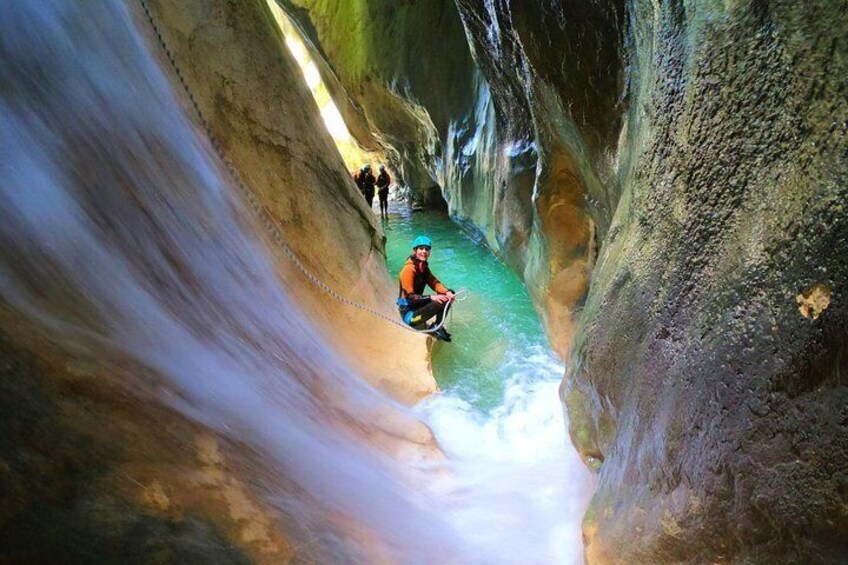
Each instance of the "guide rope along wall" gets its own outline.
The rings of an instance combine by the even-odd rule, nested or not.
[[[417,330],[372,308],[353,301],[341,295],[308,270],[289,246],[285,243],[280,230],[273,217],[242,180],[238,172],[223,152],[223,147],[212,132],[211,126],[205,118],[178,65],[174,55],[169,48],[150,10],[146,0],[139,0],[142,9],[161,47],[180,82],[197,116],[199,122],[206,134],[216,154],[224,165],[233,182],[243,194],[274,240],[292,262],[311,282],[338,301],[373,315],[399,327],[419,334],[435,332],[443,326],[451,305],[449,305],[440,323],[433,328]]]

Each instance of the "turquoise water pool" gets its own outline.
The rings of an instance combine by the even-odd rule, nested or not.
[[[463,229],[442,213],[425,212],[393,215],[385,222],[388,267],[395,275],[411,251],[411,241],[421,233],[433,238],[432,270],[448,287],[468,289],[468,298],[456,305],[448,325],[454,337],[451,343],[436,342],[433,352],[433,372],[444,393],[429,396],[413,408],[431,429],[448,459],[451,471],[436,489],[438,500],[446,500],[443,514],[464,537],[486,548],[495,548],[501,562],[579,564],[583,562],[581,520],[593,490],[592,479],[566,435],[566,416],[557,393],[565,367],[552,351],[526,291],[519,279],[490,252],[473,231]]]
[[[492,254],[477,234],[461,227],[444,214],[433,212],[393,214],[383,224],[387,239],[387,259],[390,272],[396,276],[411,251],[411,242],[418,235],[426,233],[434,242],[430,263],[432,271],[443,283],[454,289],[467,288],[467,298],[455,305],[447,326],[454,337],[451,343],[437,342],[433,356],[433,372],[441,388],[451,392],[484,411],[502,403],[506,383],[517,378],[532,379],[540,372],[532,368],[538,365],[540,356],[549,361],[552,354],[542,327],[520,280]]]

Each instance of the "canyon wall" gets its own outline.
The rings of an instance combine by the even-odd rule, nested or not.
[[[845,285],[847,279],[848,5],[845,1],[657,1],[322,2],[278,0],[306,38],[350,128],[362,145],[387,152],[391,164],[426,204],[446,203],[452,216],[473,223],[528,286],[556,348],[570,363],[562,388],[573,440],[600,482],[583,527],[589,562],[840,562],[848,552],[848,412]],[[426,366],[426,342],[332,298],[299,269],[278,240],[333,289],[391,318],[394,286],[385,270],[380,229],[356,192],[263,1],[126,2],[136,27],[123,29],[117,6],[90,16],[64,2],[51,19],[32,6],[6,4],[0,37],[3,111],[28,125],[43,147],[24,156],[25,139],[3,122],[3,156],[16,155],[3,183],[2,266],[3,455],[0,471],[11,495],[1,510],[3,545],[25,560],[86,550],[73,539],[95,539],[104,556],[114,546],[97,535],[105,529],[144,543],[141,552],[171,546],[177,559],[281,561],[313,557],[276,533],[298,528],[261,500],[263,477],[232,473],[233,463],[256,455],[125,383],[158,382],[154,371],[115,353],[101,364],[60,340],[26,305],[39,305],[86,336],[125,327],[83,310],[88,296],[70,283],[97,257],[61,232],[49,243],[25,236],[30,225],[66,226],[44,213],[50,197],[32,217],[8,204],[40,186],[19,172],[57,146],[62,157],[53,163],[101,243],[159,259],[149,289],[182,289],[173,300],[196,305],[217,296],[211,281],[188,277],[176,256],[154,252],[173,235],[165,227],[190,225],[201,245],[222,242],[189,186],[212,173],[183,168],[170,157],[185,149],[131,112],[157,103],[154,81],[131,81],[121,59],[132,52],[125,35],[140,32],[202,141],[191,149],[211,158],[244,213],[238,223],[256,229],[283,285],[348,363],[403,402],[411,403],[435,388]],[[205,304],[180,316],[201,335],[229,329],[238,313]],[[396,436],[427,447],[429,432],[413,425],[371,433],[354,421],[367,439],[393,451]],[[333,405],[332,379],[306,363],[298,367],[321,406]],[[96,54],[110,66],[109,81],[79,82]],[[63,25],[85,32],[69,44],[89,58],[64,59]],[[100,96],[100,107],[80,118],[87,88]],[[253,289],[257,273],[240,268],[230,276]],[[247,330],[227,347],[250,346],[259,335]],[[55,38],[30,51],[20,47],[41,33]],[[299,335],[277,345],[296,357]],[[137,237],[148,232],[162,239],[149,250]],[[111,111],[109,95],[134,93]],[[177,198],[191,222],[168,211]],[[29,302],[14,298],[12,289],[29,288]],[[48,522],[41,508],[64,509]],[[143,191],[138,179],[158,179]],[[408,355],[386,358],[388,348]]]
[[[383,232],[348,175],[297,67],[283,44],[282,36],[263,2],[175,2],[147,0],[156,26],[176,65],[161,57],[162,66],[176,84],[186,83],[177,90],[193,119],[206,121],[202,125],[225,160],[247,207],[260,216],[261,228],[289,290],[314,322],[324,327],[326,337],[364,375],[402,401],[412,403],[437,389],[428,366],[427,340],[379,317],[396,321],[397,312],[393,302],[397,286],[386,270]],[[329,293],[297,267],[287,250],[296,256],[308,272],[343,297],[378,313],[378,317],[348,304]],[[408,356],[385,356],[384,352],[394,347],[409,352]],[[158,48],[159,39],[150,35],[151,45]],[[367,360],[382,359],[379,367]],[[179,68],[181,77],[172,74]]]
[[[278,0],[305,38],[354,136],[367,148],[381,147],[418,200],[435,205],[445,199],[450,215],[479,229],[494,252],[525,280],[557,352],[565,356],[574,330],[575,312],[586,293],[597,234],[607,229],[618,191],[612,168],[621,110],[619,102],[621,66],[619,51],[623,6],[581,1],[565,7],[549,2],[387,2],[316,2],[301,0]]]
[[[599,486],[584,524],[588,561],[627,563],[686,562],[840,562],[848,555],[845,469],[848,462],[848,390],[844,376],[848,368],[846,288],[848,273],[847,155],[848,141],[848,5],[844,2],[635,2],[629,8],[627,113],[618,158],[622,194],[599,255],[563,387],[573,438],[588,462],[600,470]]]
[[[460,20],[452,3],[441,0],[433,2],[399,2],[392,0],[333,2],[306,0],[276,0],[296,26],[309,47],[325,82],[353,136],[368,150],[383,150],[398,180],[412,188],[416,199],[428,206],[444,206],[439,183],[440,172],[445,166],[445,144],[454,129],[466,119],[474,105],[479,84]]]
[[[548,331],[552,346],[564,357],[569,349],[578,311],[587,290],[598,238],[605,236],[619,191],[613,167],[615,149],[622,110],[620,102],[622,59],[619,49],[624,8],[616,2],[498,1],[483,3],[456,1],[476,60],[488,84],[491,95],[496,143],[483,149],[492,154],[466,183],[480,193],[474,197],[489,203],[488,218],[470,207],[456,206],[455,214],[482,225],[494,225],[486,234],[493,248],[523,279]],[[449,193],[457,188],[450,183],[446,184]]]
[[[1,8],[0,150],[4,171],[0,194],[0,484],[0,559],[15,562],[99,561],[282,562],[327,560],[334,542],[315,539],[318,530],[351,539],[365,532],[339,514],[310,521],[306,504],[293,511],[279,500],[303,492],[292,475],[304,452],[285,453],[284,437],[303,424],[317,426],[309,435],[319,442],[320,422],[344,437],[335,454],[360,443],[397,457],[434,453],[432,435],[422,424],[371,398],[368,389],[355,384],[354,369],[402,403],[411,403],[437,389],[428,366],[427,340],[334,298],[296,267],[291,255],[341,296],[395,320],[394,283],[386,271],[382,232],[353,185],[264,1],[108,1],[96,10],[60,0],[42,3],[5,3]],[[296,410],[316,409],[298,424]],[[353,415],[346,406],[353,401],[363,403]],[[257,430],[274,431],[257,441]],[[384,354],[403,349],[404,357]]]

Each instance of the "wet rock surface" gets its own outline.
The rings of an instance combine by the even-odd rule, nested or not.
[[[848,275],[848,216],[845,209],[848,135],[845,34],[848,30],[845,3],[737,3],[716,7],[636,2],[632,7],[634,52],[625,138],[621,151],[623,194],[607,237],[603,241],[572,356],[565,397],[570,410],[572,436],[584,455],[601,466],[599,487],[583,527],[590,562],[841,562],[848,554],[844,470],[848,457],[848,407],[845,286]]]
[[[496,230],[488,237],[497,251],[526,283],[549,332],[552,345],[564,357],[569,349],[579,308],[588,286],[596,238],[605,235],[619,191],[611,164],[622,111],[620,103],[622,56],[619,50],[623,30],[624,6],[617,2],[521,2],[499,1],[484,4],[457,0],[472,50],[491,91],[498,142],[493,152],[503,156],[488,176],[493,178],[488,194],[493,206]],[[487,175],[478,173],[476,181],[485,187]]]
[[[162,57],[163,70],[170,75],[182,97],[190,93],[194,100],[184,99],[189,114],[194,114],[195,103],[200,111],[217,151],[236,173],[227,175],[240,182],[246,207],[255,209],[248,198],[255,198],[265,217],[259,216],[259,232],[268,239],[269,252],[274,253],[288,289],[314,322],[321,324],[327,337],[370,382],[408,404],[438,389],[429,370],[427,340],[343,302],[328,293],[296,267],[275,233],[313,275],[339,295],[393,320],[398,317],[392,299],[396,294],[396,284],[386,271],[382,229],[356,189],[324,125],[296,63],[292,60],[266,4],[200,0],[188,2],[148,0],[154,20],[188,89],[183,89],[170,61]],[[149,36],[152,50],[161,52],[158,37]],[[406,356],[384,355],[385,350],[405,350]],[[142,21],[142,31],[150,28]]]
[[[0,331],[0,484],[3,493],[0,516],[0,561],[11,563],[49,563],[72,562],[123,563],[182,562],[273,563],[290,561],[295,552],[279,534],[280,526],[249,493],[249,489],[224,467],[220,471],[232,488],[242,489],[244,503],[255,508],[252,515],[237,511],[233,502],[223,498],[215,485],[199,479],[202,463],[194,453],[193,442],[204,430],[151,403],[142,405],[110,376],[96,373],[96,363],[62,363],[62,356],[49,341],[37,340],[38,356]],[[242,533],[251,527],[264,532],[264,536],[246,537]],[[10,313],[0,308],[2,319],[8,322]]]

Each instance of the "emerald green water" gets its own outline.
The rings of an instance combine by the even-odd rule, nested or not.
[[[538,372],[539,362],[549,367],[553,359],[542,327],[533,309],[527,293],[519,279],[493,255],[476,234],[463,229],[444,214],[432,212],[392,214],[383,224],[387,239],[387,261],[390,272],[396,275],[411,252],[411,242],[417,235],[426,234],[434,241],[430,263],[432,272],[447,286],[454,289],[467,288],[466,300],[456,303],[448,321],[448,329],[454,335],[451,343],[436,342],[433,354],[433,372],[441,388],[459,397],[481,410],[486,411],[502,403],[506,384],[518,378],[531,379]]]

